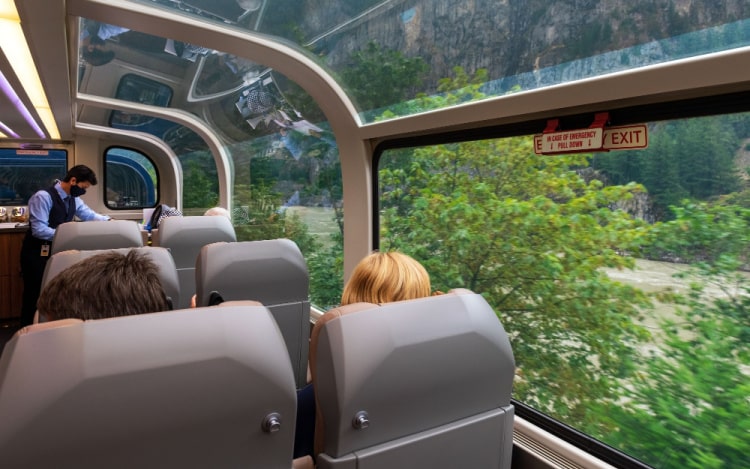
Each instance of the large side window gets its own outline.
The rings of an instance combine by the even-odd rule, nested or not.
[[[717,467],[745,467],[750,446],[747,409],[750,386],[750,192],[747,175],[750,158],[750,113],[648,123],[649,146],[645,149],[591,154],[536,155],[532,136],[472,141],[385,151],[379,160],[380,250],[396,249],[412,255],[426,266],[436,291],[464,287],[485,295],[510,335],[517,365],[514,395],[521,411],[532,409],[602,441],[656,468]]]
[[[65,176],[67,165],[67,151],[55,149],[45,150],[32,150],[5,148],[0,150],[0,206],[26,205],[29,199],[37,190],[49,187],[57,180]]]
[[[146,155],[134,150],[118,147],[111,147],[105,153],[105,170],[106,206],[111,209],[138,209],[154,207],[159,199],[158,192],[158,173],[154,164]]]

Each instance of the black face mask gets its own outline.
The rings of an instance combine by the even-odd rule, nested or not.
[[[75,198],[75,197],[79,197],[84,195],[86,192],[86,190],[76,185],[75,186],[71,186],[70,191],[70,195]]]

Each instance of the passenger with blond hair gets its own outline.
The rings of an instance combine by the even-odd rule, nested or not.
[[[423,266],[415,259],[405,254],[393,251],[389,252],[380,252],[376,251],[362,259],[355,268],[342,294],[341,305],[345,305],[358,302],[383,303],[426,297],[431,295],[431,285],[429,275]]]
[[[230,221],[232,220],[232,216],[228,210],[222,207],[216,206],[218,207],[213,207],[207,210],[204,214],[204,216],[223,216],[227,217]]]
[[[429,274],[419,261],[409,256],[396,251],[384,252],[376,251],[363,258],[356,266],[344,289],[341,300],[341,306],[362,302],[378,304],[427,297],[432,294]],[[316,412],[315,393],[312,383],[298,391],[298,411],[296,423],[295,458],[314,454],[314,441]]]

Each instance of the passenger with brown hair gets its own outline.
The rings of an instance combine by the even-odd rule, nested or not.
[[[393,251],[389,252],[374,252],[362,259],[355,268],[342,294],[341,305],[345,305],[358,302],[366,302],[379,304],[384,303],[426,297],[431,295],[431,285],[429,275],[423,266],[417,260],[403,253]]]
[[[53,278],[42,290],[38,303],[39,320],[51,321],[69,318],[88,320],[140,314],[163,311],[171,309],[160,279],[158,267],[154,262],[143,254],[136,251],[130,251],[126,254],[107,252],[89,257],[71,266]]]

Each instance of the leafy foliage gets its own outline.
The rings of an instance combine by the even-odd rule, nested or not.
[[[280,195],[272,191],[262,183],[253,187],[238,185],[235,189],[235,200],[233,218],[238,241],[246,241],[285,238],[290,239],[296,243],[305,257],[310,256],[320,248],[320,244],[310,233],[304,222],[295,214],[288,215],[281,207]]]
[[[383,155],[380,168],[381,248],[403,250],[420,260],[430,272],[435,290],[465,287],[482,293],[495,309],[511,337],[518,368],[513,395],[521,401],[653,465],[664,468],[744,467],[750,447],[748,411],[750,342],[750,280],[739,269],[748,264],[750,240],[750,211],[718,198],[715,203],[683,201],[670,207],[669,221],[648,225],[614,209],[617,203],[645,190],[635,183],[605,187],[599,180],[586,180],[578,170],[589,165],[588,155],[535,156],[530,138],[523,137],[392,150]],[[668,179],[653,189],[663,202],[677,197],[710,198],[739,186],[725,159],[730,154],[728,140],[708,145],[727,145],[718,157],[719,147],[700,146],[699,126],[692,123],[686,127],[672,127],[654,145],[647,165],[617,166],[625,175],[619,181],[656,181],[656,174]],[[691,263],[695,269],[687,280],[695,283],[688,295],[660,293],[659,300],[683,306],[676,321],[666,321],[651,335],[642,327],[641,314],[653,305],[645,292],[610,280],[601,268],[629,269],[634,259],[624,254]],[[447,84],[441,100],[481,99],[481,92],[461,73],[457,82]],[[686,154],[666,138],[671,131],[688,140],[698,156],[713,152],[707,165],[677,161]]]
[[[340,302],[343,288],[343,232],[338,232],[332,235],[332,242],[327,249],[318,249],[308,260],[310,275],[311,300],[314,305],[324,310],[337,306]]]
[[[706,262],[698,262],[691,271],[694,281],[687,295],[673,294],[671,301],[682,304],[675,320],[663,321],[661,325],[662,345],[659,351],[645,352],[640,370],[625,388],[629,394],[626,398],[631,405],[618,406],[606,415],[619,430],[611,438],[611,443],[660,468],[700,468],[747,467],[750,450],[750,419],[748,415],[750,383],[746,370],[750,360],[750,282],[747,276],[737,270],[740,263],[731,248]],[[701,212],[694,210],[680,214],[678,226],[690,218],[689,231],[705,232],[703,238],[711,238],[714,230],[709,225],[701,224]],[[750,228],[745,221],[745,232]],[[747,245],[746,234],[742,244]],[[741,222],[738,216],[733,222]]]
[[[674,121],[653,125],[649,128],[650,148],[639,151],[596,154],[592,164],[596,168],[602,170],[614,184],[624,184],[634,181],[642,183],[647,189],[656,207],[659,219],[668,219],[670,214],[667,207],[679,205],[683,199],[704,200],[738,190],[740,186],[739,175],[735,167],[734,156],[739,144],[739,137],[743,124],[742,120],[732,125],[730,117],[717,117]]]
[[[218,192],[218,180],[216,177],[216,169],[209,153],[188,159],[184,162],[183,177],[183,181],[185,189],[183,196],[183,206],[185,209],[196,208],[204,209],[215,206],[219,199]]]
[[[495,309],[511,335],[519,373],[514,388],[515,397],[578,427],[601,436],[605,431],[588,410],[592,402],[610,402],[619,398],[610,382],[631,372],[634,345],[646,335],[634,321],[649,301],[641,291],[610,280],[600,269],[604,267],[631,268],[634,260],[618,254],[622,251],[636,251],[647,228],[623,212],[609,209],[613,203],[644,189],[637,185],[603,187],[599,181],[586,182],[574,169],[588,164],[586,155],[567,155],[553,158],[535,155],[530,137],[460,143],[397,151],[387,154],[380,168],[382,215],[381,248],[404,250],[424,263],[433,280],[433,287],[443,291],[461,286],[482,293]],[[478,95],[478,88],[462,84],[450,88]],[[449,92],[442,99],[452,99]]]
[[[682,206],[670,206],[675,218],[668,222],[656,224],[651,230],[646,245],[645,254],[653,258],[665,258],[684,263],[705,263],[714,264],[727,255],[747,263],[750,252],[750,234],[748,230],[750,219],[750,210],[739,206],[702,203],[694,203],[685,200]]]
[[[351,63],[342,73],[343,81],[362,110],[372,110],[401,102],[406,96],[415,94],[428,67],[422,58],[407,58],[399,51],[384,48],[374,42],[369,42],[363,50],[355,52],[351,58]]]

